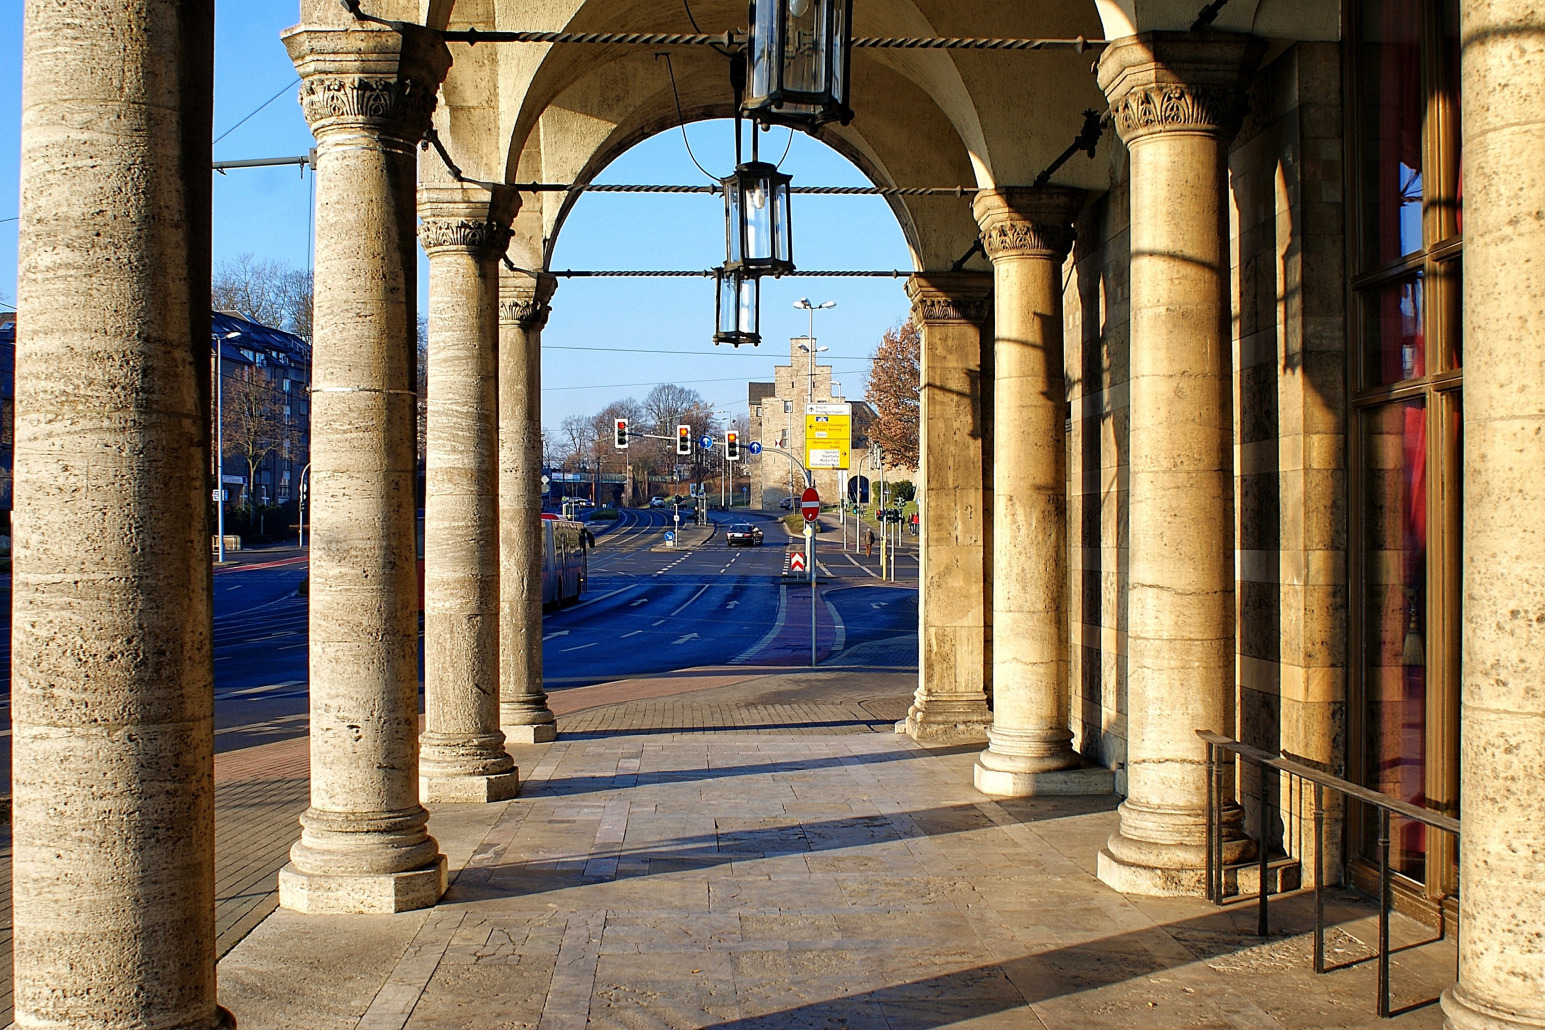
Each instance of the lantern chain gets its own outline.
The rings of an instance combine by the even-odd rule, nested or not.
[[[508,42],[521,43],[659,46],[709,46],[719,48],[739,48],[745,45],[744,31],[731,30],[721,34],[694,33],[586,32],[523,30],[481,30],[470,28],[465,30],[441,30],[440,35],[446,42],[462,42],[470,44]],[[1104,44],[1105,40],[1092,40],[1079,36],[1074,38],[946,37],[855,37],[851,44],[854,49],[930,49],[996,51],[1032,51],[1068,48],[1080,53]]]

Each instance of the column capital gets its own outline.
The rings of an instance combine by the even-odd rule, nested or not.
[[[438,89],[452,62],[448,48],[435,34],[418,26],[404,25],[389,30],[350,28],[345,29],[298,25],[281,36],[302,81],[299,97],[305,118],[319,142],[325,143],[329,137],[362,132],[416,146],[430,125]]]
[[[1097,65],[1098,82],[1109,100],[1116,130],[1126,144],[1160,133],[1202,134],[1228,140],[1236,132],[1245,111],[1245,89],[1265,49],[1264,42],[1255,36],[1227,33],[1151,32],[1112,41],[1105,49]]]
[[[501,278],[500,288],[499,319],[501,325],[516,325],[523,329],[542,329],[550,312],[550,301],[557,287],[557,278],[542,272],[534,277],[528,274],[507,275]]]
[[[991,272],[962,271],[958,272],[919,272],[908,278],[905,288],[912,303],[912,316],[921,325],[952,323],[983,327],[990,321],[992,310],[991,297],[994,279]]]
[[[1037,187],[1003,187],[979,192],[973,203],[973,212],[981,229],[981,237],[987,256],[995,262],[1001,259],[1028,257],[1062,261],[1070,250],[1075,237],[1073,223],[1083,206],[1087,195],[1085,190],[1053,186]]]
[[[492,190],[468,184],[420,186],[418,198],[418,208],[420,219],[419,236],[426,253],[432,257],[443,252],[466,252],[481,260],[496,259],[507,251],[512,234],[511,223],[519,207],[518,193],[507,187],[496,187]]]

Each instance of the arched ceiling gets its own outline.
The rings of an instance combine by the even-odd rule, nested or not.
[[[669,47],[680,100],[673,94],[667,66],[650,48],[594,45],[452,44],[453,64],[436,124],[467,174],[496,181],[587,181],[635,142],[678,123],[731,114],[727,61],[705,47]],[[826,126],[819,135],[881,185],[996,186],[1029,184],[1078,134],[1085,110],[1107,106],[1091,71],[1095,51],[986,52],[863,49],[854,52],[851,103],[857,115],[850,127]],[[1113,38],[1149,29],[1187,29],[1203,5],[1199,0],[860,0],[855,5],[855,34]],[[368,13],[452,28],[667,32],[692,31],[681,0],[364,0]],[[1338,0],[1235,0],[1222,8],[1215,27],[1279,38],[1336,39],[1341,21]],[[953,198],[909,199],[893,204],[920,269],[944,267],[968,247],[977,234],[968,206]],[[527,260],[541,260],[572,202],[551,194],[527,203],[518,224]],[[1099,192],[1109,185],[1109,135],[1095,160],[1076,155],[1052,181]],[[746,0],[690,0],[700,29],[714,33],[745,26]],[[348,17],[336,0],[302,0],[302,17],[332,24]]]

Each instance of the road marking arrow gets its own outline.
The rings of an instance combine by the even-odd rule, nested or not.
[[[727,602],[725,606],[728,609],[732,609],[738,606],[740,602],[737,600],[732,600]]]
[[[679,645],[688,641],[700,638],[696,632],[682,636],[673,642],[673,645]]]
[[[648,603],[650,599],[646,598],[641,598],[633,602],[628,606],[635,607]]]
[[[888,603],[884,602],[871,603],[872,608],[877,610],[886,607]]]
[[[570,631],[565,629],[548,634],[542,638],[544,642],[558,637],[570,635]]]

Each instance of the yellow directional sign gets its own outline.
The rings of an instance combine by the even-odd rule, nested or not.
[[[806,405],[805,450],[805,464],[807,468],[845,470],[850,469],[851,427],[852,417],[850,403],[814,403]]]

